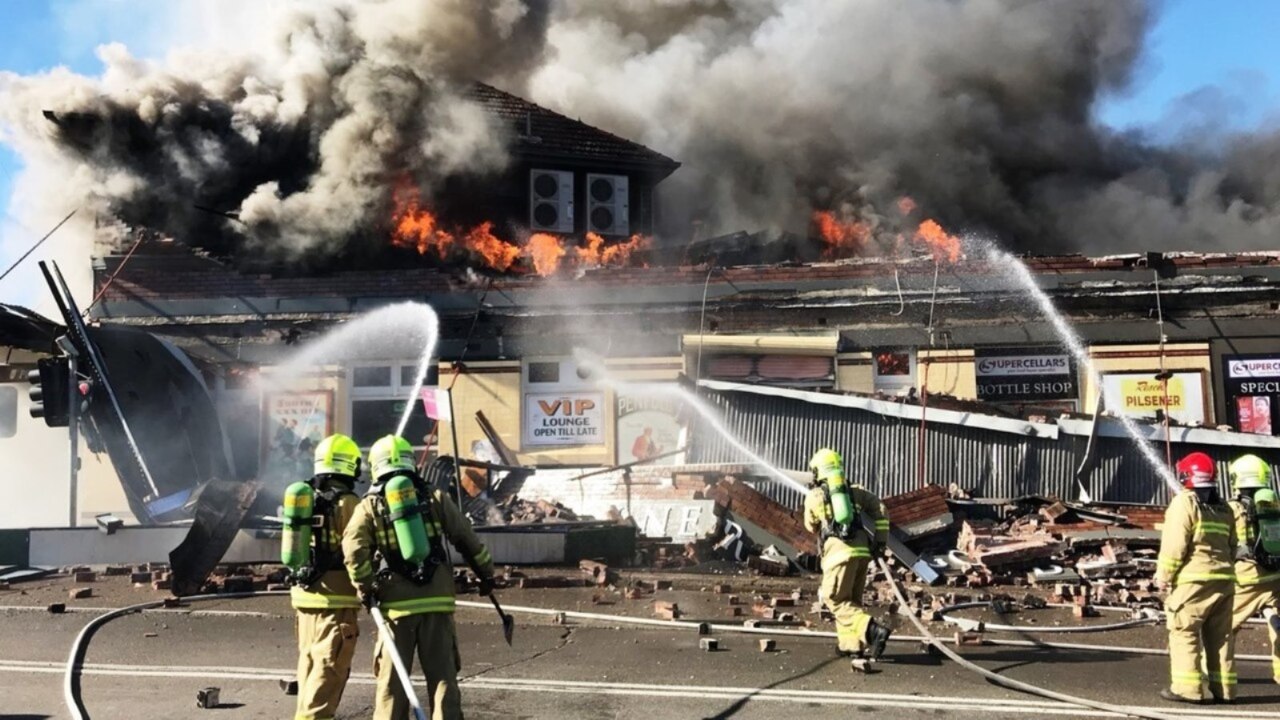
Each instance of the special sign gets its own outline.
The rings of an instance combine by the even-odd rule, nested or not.
[[[605,439],[604,393],[596,392],[567,392],[563,393],[531,393],[525,395],[525,405],[524,444],[536,446],[604,445]]]
[[[1224,357],[1223,361],[1226,372],[1222,378],[1222,385],[1229,413],[1234,412],[1235,428],[1243,432],[1274,436],[1280,425],[1280,355],[1241,355]]]
[[[1076,400],[1078,396],[1077,375],[1074,360],[1066,352],[1057,352],[1058,348],[980,348],[975,350],[975,376],[979,399],[991,402],[1029,402],[1059,400]]]

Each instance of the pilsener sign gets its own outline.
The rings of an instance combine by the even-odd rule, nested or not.
[[[1013,403],[1064,400],[1076,400],[1079,395],[1075,363],[1072,357],[1058,348],[1013,347],[1009,348],[975,348],[975,374],[979,399],[991,402]]]

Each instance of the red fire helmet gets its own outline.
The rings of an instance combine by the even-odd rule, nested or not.
[[[1200,452],[1194,452],[1181,459],[1176,465],[1176,470],[1179,481],[1188,489],[1216,487],[1216,467],[1214,461],[1207,454]]]

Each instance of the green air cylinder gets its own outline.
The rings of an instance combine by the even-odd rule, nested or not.
[[[281,549],[281,558],[284,565],[295,571],[308,565],[310,560],[313,509],[314,511],[314,490],[307,482],[295,482],[286,488],[283,500],[283,511],[284,521]]]
[[[843,525],[850,525],[854,519],[852,505],[842,473],[836,473],[828,476],[826,481],[831,499],[833,514],[833,520],[837,523]]]
[[[413,481],[408,477],[401,475],[393,478],[385,484],[385,495],[401,555],[408,563],[417,564],[423,562],[428,556],[430,548],[425,526]]]
[[[1258,528],[1258,535],[1257,544],[1269,555],[1280,558],[1280,499],[1274,491],[1270,489],[1258,490],[1254,497],[1255,509]]]

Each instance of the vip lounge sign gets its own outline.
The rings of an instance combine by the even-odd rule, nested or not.
[[[601,445],[605,444],[605,431],[604,394],[597,392],[566,392],[562,393],[531,393],[525,395],[524,444],[532,446],[570,446]]]
[[[1202,374],[1198,372],[1181,372],[1172,374],[1166,386],[1151,373],[1129,374],[1124,373],[1108,374],[1103,377],[1107,401],[1107,410],[1131,417],[1152,417],[1159,411],[1167,409],[1170,418],[1185,424],[1201,424],[1206,422],[1204,383]]]
[[[981,348],[975,350],[975,373],[978,397],[984,401],[1011,403],[1077,399],[1079,395],[1075,363],[1070,355],[1055,348],[1024,348]]]

